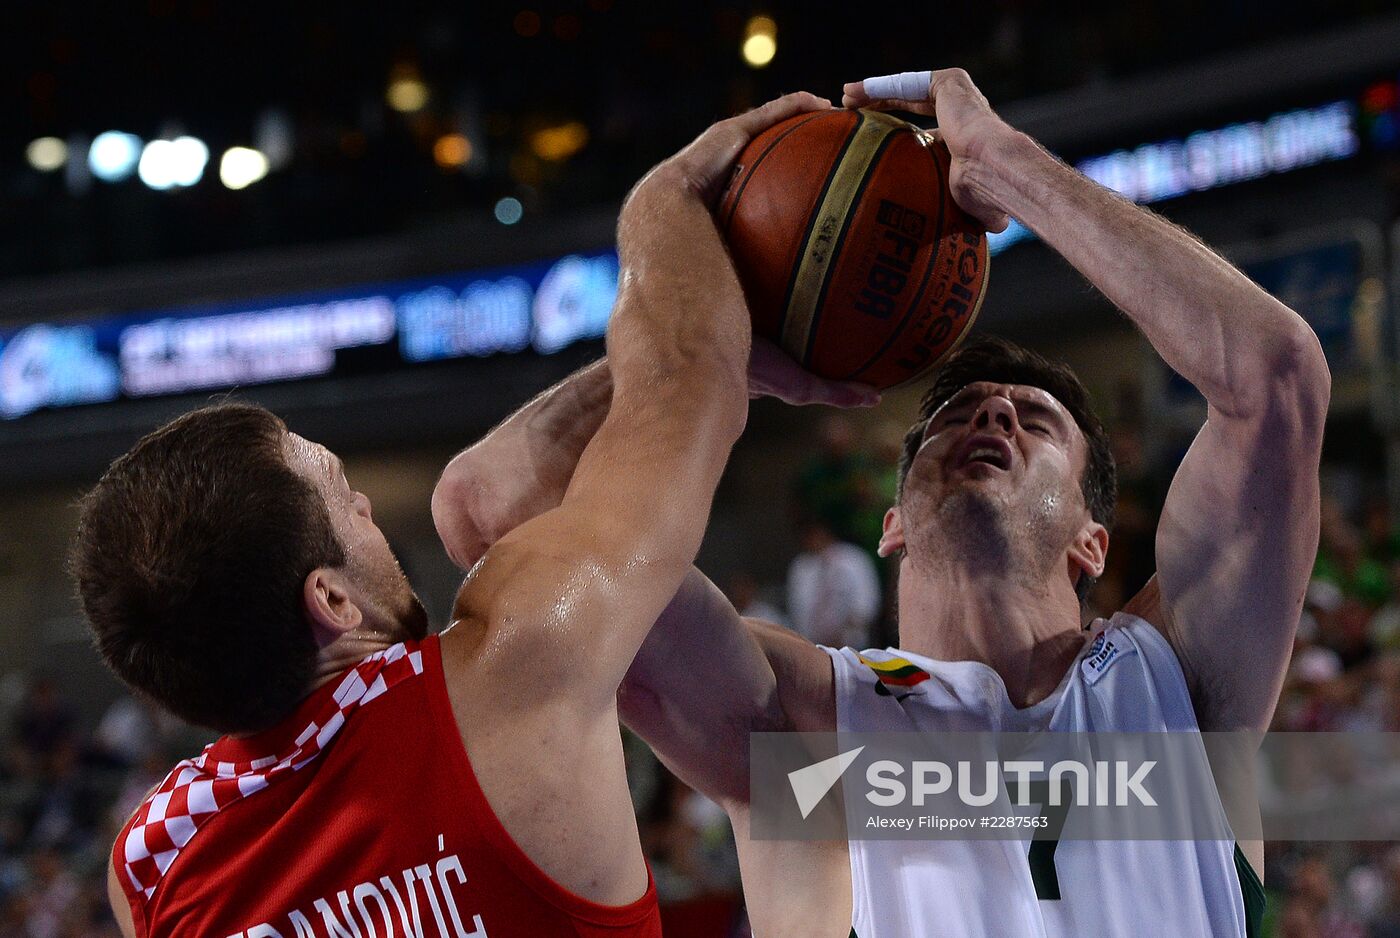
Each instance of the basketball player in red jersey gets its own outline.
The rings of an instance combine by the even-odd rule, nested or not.
[[[1073,373],[1005,343],[969,343],[938,375],[907,438],[898,503],[887,512],[880,552],[899,557],[900,650],[822,649],[776,625],[745,619],[695,570],[643,645],[622,688],[622,715],[686,782],[724,804],[735,826],[746,895],[756,934],[846,938],[1145,936],[1243,938],[1259,934],[1262,843],[1209,841],[1068,842],[1038,871],[1021,845],[984,841],[757,841],[749,838],[749,733],[756,731],[1246,731],[1267,729],[1284,678],[1318,537],[1318,466],[1331,382],[1323,352],[1305,321],[1187,233],[1087,180],[1000,120],[963,71],[943,70],[845,86],[848,106],[900,107],[934,116],[952,155],[951,193],[993,231],[1016,216],[1090,280],[1135,323],[1165,362],[1202,392],[1208,417],[1175,474],[1155,536],[1157,575],[1123,610],[1083,631],[1081,595],[1104,568],[1114,488],[1107,438]],[[576,438],[553,442],[535,431],[545,423],[596,426],[607,410],[581,407],[564,383],[458,458],[457,468],[495,496],[477,505],[476,539],[453,550],[461,562],[556,501],[579,445]],[[1057,888],[1041,892],[1044,872]]]
[[[113,464],[84,502],[71,564],[99,649],[119,677],[178,716],[228,734],[170,772],[121,831],[111,856],[110,897],[124,934],[309,938],[402,934],[445,937],[660,936],[659,916],[628,793],[616,708],[616,691],[641,643],[695,558],[721,468],[746,419],[750,325],[740,286],[708,211],[736,156],[754,134],[797,112],[831,105],[809,95],[791,95],[713,127],[638,183],[620,214],[620,296],[608,333],[612,402],[608,418],[590,439],[560,503],[495,543],[459,589],[450,630],[428,638],[426,617],[361,495],[347,483],[340,460],[260,408],[226,404],[186,414],[146,437]],[[450,476],[433,500],[437,524],[451,531],[457,493]]]

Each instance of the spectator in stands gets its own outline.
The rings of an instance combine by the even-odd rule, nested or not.
[[[107,708],[94,733],[91,755],[96,763],[122,768],[129,768],[139,765],[158,748],[159,740],[156,721],[149,706],[129,695],[122,695]]]
[[[801,553],[790,564],[788,576],[788,607],[794,629],[814,642],[834,647],[866,647],[870,630],[880,613],[882,594],[878,574],[869,554],[854,545],[840,540],[823,519],[810,518],[801,525]]]

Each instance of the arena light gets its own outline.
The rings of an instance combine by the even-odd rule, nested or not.
[[[94,138],[88,150],[88,164],[93,176],[108,182],[116,182],[129,178],[138,167],[138,162],[143,152],[141,139],[132,134],[118,131],[107,131]]]
[[[543,159],[555,162],[563,161],[574,155],[586,145],[589,137],[587,129],[581,122],[573,121],[559,126],[541,129],[531,134],[530,145],[535,155]]]
[[[390,107],[401,113],[413,113],[421,110],[428,104],[429,90],[413,66],[398,66],[391,75],[391,79],[386,92],[386,100]]]
[[[256,149],[245,147],[232,147],[225,151],[221,158],[219,170],[220,179],[224,186],[232,190],[240,190],[264,178],[268,173],[270,166],[268,157]]]
[[[148,142],[141,152],[137,169],[140,180],[151,189],[161,190],[172,188],[175,184],[173,142],[166,140],[156,140]]]
[[[182,136],[172,141],[174,162],[175,184],[179,186],[191,186],[199,182],[208,163],[209,153],[207,145],[196,137]]]
[[[520,201],[513,197],[506,197],[499,200],[494,207],[494,215],[498,222],[505,225],[513,225],[520,221],[523,216],[523,207]]]
[[[771,17],[764,15],[757,15],[750,18],[746,25],[744,38],[741,48],[742,55],[746,63],[752,68],[762,68],[767,66],[776,55],[776,23]]]
[[[182,136],[172,140],[155,140],[147,143],[142,151],[137,169],[140,180],[152,189],[161,190],[194,185],[199,181],[208,162],[208,148],[203,142],[194,137]]]
[[[472,147],[468,138],[462,134],[452,133],[441,136],[434,144],[433,153],[434,159],[438,166],[444,169],[458,169],[464,166],[472,159]]]
[[[28,160],[30,165],[42,173],[50,173],[64,165],[68,160],[68,145],[56,137],[41,137],[24,148],[24,158]]]

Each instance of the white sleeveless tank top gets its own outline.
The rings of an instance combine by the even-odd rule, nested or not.
[[[853,936],[869,938],[1253,938],[1262,912],[1263,889],[1253,871],[1231,841],[1060,841],[1049,860],[1054,869],[1031,870],[1029,831],[1024,841],[850,840],[849,847],[854,902]],[[1182,670],[1168,642],[1148,622],[1122,612],[1093,624],[1097,634],[1050,697],[1021,711],[1012,707],[998,673],[984,663],[939,661],[900,650],[824,649],[833,659],[839,732],[948,731],[1195,732],[1198,727]]]

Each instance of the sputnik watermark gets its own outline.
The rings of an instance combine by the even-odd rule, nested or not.
[[[907,765],[886,758],[869,763],[865,770],[865,798],[872,806],[889,807],[907,804],[922,808],[932,799],[953,793],[962,805],[972,808],[991,806],[998,801],[1005,786],[1011,804],[1018,806],[1127,806],[1158,807],[1158,803],[1146,786],[1147,778],[1158,762],[1146,759],[1135,765],[1127,760],[1086,762],[1062,759],[1048,766],[1041,760],[987,760],[979,765],[965,760],[952,765],[941,761],[917,760]],[[805,820],[866,747],[862,746],[787,773],[793,796]],[[887,827],[934,826],[943,829],[971,826],[972,818],[967,825],[926,823],[932,815],[917,819],[901,818],[899,824],[872,823],[866,826]]]
[[[1260,836],[1260,809],[1251,768],[1260,740],[1235,737],[1211,739],[1187,732],[1116,734],[953,732],[877,732],[873,734],[755,734],[750,742],[750,834],[757,839],[940,839],[1237,840]]]
[[[1092,766],[1079,761],[1059,760],[1047,768],[1043,760],[984,761],[980,767],[969,761],[958,761],[955,767],[939,761],[914,761],[907,771],[909,782],[905,783],[906,766],[892,760],[879,760],[866,767],[866,782],[872,787],[864,796],[873,806],[890,807],[906,803],[921,807],[932,798],[953,792],[961,803],[969,807],[988,807],[1000,799],[1003,787],[1015,790],[1009,801],[1016,806],[1047,805],[1057,807],[1072,803],[1078,806],[1155,807],[1159,805],[1143,784],[1157,762],[1146,759],[1136,766],[1125,760],[1092,762]],[[1039,781],[1048,789],[1048,797],[1031,794]]]

